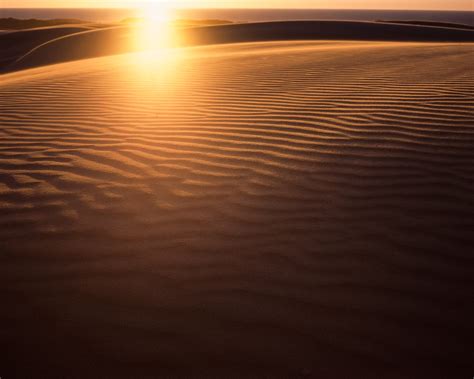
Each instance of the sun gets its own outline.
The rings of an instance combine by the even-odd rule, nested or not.
[[[140,16],[148,19],[157,21],[162,22],[169,21],[170,19],[171,7],[171,3],[168,1],[163,1],[157,0],[153,1],[149,0],[149,1],[140,2],[138,8]]]
[[[139,50],[154,50],[166,48],[171,46],[173,41],[172,25],[171,24],[173,17],[172,9],[168,1],[148,1],[144,2],[141,2],[138,8],[138,16],[141,21],[137,24],[137,40],[136,42]]]

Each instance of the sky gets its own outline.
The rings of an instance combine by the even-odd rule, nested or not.
[[[254,0],[177,0],[173,1],[167,0],[149,0],[148,2],[167,4],[172,7],[209,8],[318,8],[340,9],[338,8],[355,9],[424,9],[431,10],[435,9],[444,10],[474,10],[474,0],[262,0],[258,1]],[[145,1],[121,0],[71,0],[67,1],[61,0],[0,0],[0,7],[10,7],[17,8],[21,7],[32,8],[53,7],[60,8],[69,7],[73,8],[86,7],[101,7],[105,8],[112,7],[137,7]]]

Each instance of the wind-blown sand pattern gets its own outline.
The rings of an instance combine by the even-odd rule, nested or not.
[[[167,55],[130,54],[52,66],[1,76],[0,90],[0,275],[2,362],[0,375],[47,377],[217,377],[254,375],[258,377],[442,377],[472,374],[472,271],[474,234],[474,137],[472,44],[373,43],[342,42],[267,42],[183,49]]]

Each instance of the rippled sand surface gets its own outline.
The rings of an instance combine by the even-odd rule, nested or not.
[[[472,312],[474,224],[474,183],[473,44],[267,42],[183,49],[157,55],[133,54],[82,61],[3,75],[0,84],[0,326],[2,362],[0,376],[14,373],[21,377],[146,377],[169,376],[344,377],[434,377],[469,372],[472,356]]]

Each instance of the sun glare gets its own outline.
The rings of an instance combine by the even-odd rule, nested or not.
[[[172,25],[171,24],[173,17],[172,11],[168,2],[160,1],[149,1],[140,5],[138,14],[140,21],[137,25],[137,46],[139,50],[155,51],[164,49],[170,47],[173,41]]]

